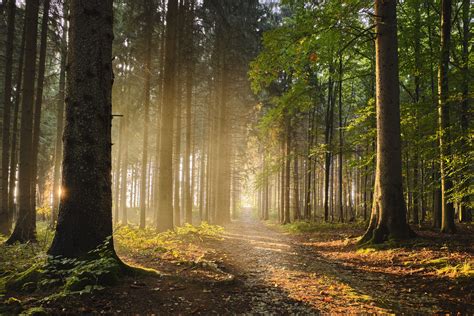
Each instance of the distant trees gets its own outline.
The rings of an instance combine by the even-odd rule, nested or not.
[[[455,4],[443,0],[439,11],[433,1],[408,0],[397,5],[399,81],[385,63],[395,66],[393,55],[377,59],[376,49],[387,34],[374,32],[374,28],[390,27],[391,23],[380,25],[368,2],[353,3],[292,1],[284,2],[193,0],[116,0],[114,4],[113,68],[114,72],[112,127],[111,131],[113,215],[113,225],[151,226],[163,230],[201,221],[224,224],[237,216],[242,203],[258,205],[260,218],[288,223],[297,220],[349,221],[368,220],[370,205],[376,205],[367,237],[383,240],[392,234],[407,236],[407,221],[419,225],[430,221],[445,232],[454,232],[456,221],[471,221],[472,166],[469,112],[472,70],[470,39],[470,1],[462,1],[453,13]],[[66,73],[69,44],[67,15],[69,10],[67,1],[9,1],[2,2],[0,33],[5,60],[0,66],[2,117],[2,170],[0,202],[0,231],[7,235],[14,219],[15,230],[10,242],[34,240],[35,218],[56,224],[60,200],[67,191],[60,185]],[[383,89],[382,78],[390,78],[390,90]],[[386,109],[390,112],[388,123],[382,119]],[[386,49],[393,54],[395,45]]]

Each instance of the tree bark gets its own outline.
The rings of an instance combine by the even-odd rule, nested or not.
[[[383,242],[391,238],[396,239],[408,239],[412,234],[406,220],[406,207],[403,195],[402,180],[402,169],[399,91],[398,56],[396,5],[396,0],[375,0],[376,32],[376,98],[377,120],[377,152],[376,175],[374,190],[374,198],[371,219],[367,230],[360,242],[371,241],[375,243]]]
[[[470,0],[463,0],[462,4],[463,8],[462,18],[463,22],[462,56],[463,60],[462,75],[463,73],[462,84],[462,93],[461,116],[462,145],[463,154],[466,158],[470,156],[468,143],[469,135],[469,106],[470,102],[469,89],[470,78],[469,69],[469,50],[471,34],[470,33]],[[469,197],[467,191],[470,185],[471,178],[468,174],[472,174],[472,167],[467,163],[465,167],[467,172],[465,181],[461,184],[461,189],[463,192],[463,196],[461,200],[459,214],[460,212],[460,222],[472,222],[472,210],[469,204]]]
[[[194,77],[193,48],[194,42],[194,35],[193,31],[194,25],[194,1],[187,0],[185,5],[186,9],[186,17],[185,17],[187,29],[185,50],[186,62],[186,141],[184,159],[184,190],[183,192],[185,201],[184,205],[185,211],[185,222],[191,224],[192,224],[192,197],[191,193],[192,189],[191,184],[191,176],[190,172],[191,164],[192,127],[192,104]]]
[[[65,0],[63,7],[63,34],[61,40],[61,58],[60,67],[59,90],[57,104],[57,116],[55,152],[54,156],[53,187],[53,196],[52,215],[51,222],[53,227],[57,220],[59,208],[60,194],[60,186],[61,166],[63,145],[62,140],[64,125],[64,105],[65,95],[66,73],[67,51],[67,36],[68,24],[67,17],[69,9]]]
[[[113,20],[113,0],[104,0],[99,2],[92,0],[70,0],[70,47],[68,61],[66,122],[64,134],[64,151],[62,185],[64,193],[61,197],[59,215],[54,240],[48,252],[51,255],[77,258],[90,255],[90,251],[104,244],[114,255],[112,231],[111,148],[111,131],[112,109],[111,99],[113,79],[112,60]]]
[[[173,124],[174,110],[176,102],[175,98],[176,94],[175,78],[176,62],[176,36],[177,24],[178,4],[178,0],[169,0],[166,21],[166,34],[164,74],[163,83],[164,87],[162,111],[161,110],[160,139],[160,175],[158,183],[158,203],[159,210],[157,216],[157,229],[161,231],[165,231],[173,228],[173,205],[172,201],[173,181],[172,163],[173,153]]]
[[[39,57],[38,74],[37,79],[36,96],[34,108],[33,136],[32,139],[32,171],[31,194],[31,207],[35,213],[36,211],[36,192],[38,168],[38,159],[41,128],[41,121],[45,72],[46,60],[47,38],[49,18],[50,0],[44,0],[41,30],[40,50]]]
[[[21,97],[22,84],[23,74],[24,67],[23,67],[25,56],[25,34],[26,28],[24,24],[21,42],[20,49],[18,53],[19,57],[19,63],[18,67],[16,87],[14,108],[14,112],[12,132],[12,142],[11,146],[10,167],[9,182],[8,199],[10,222],[13,218],[13,214],[16,210],[15,197],[16,177],[18,154],[17,146],[18,140],[18,120]]]
[[[453,182],[452,177],[449,173],[448,169],[447,162],[451,157],[451,131],[449,101],[448,102],[449,93],[448,76],[449,70],[450,50],[451,28],[451,15],[452,5],[451,0],[441,0],[441,46],[440,59],[438,73],[438,107],[440,160],[441,182],[442,215],[441,228],[441,232],[448,233],[454,233],[456,230],[454,222],[454,206],[453,202],[449,200],[449,194],[453,187]]]
[[[9,0],[6,4],[8,13],[7,22],[8,27],[7,34],[5,57],[5,70],[4,93],[3,116],[2,145],[1,180],[0,185],[1,189],[0,204],[0,234],[8,235],[10,232],[12,222],[11,209],[12,205],[9,205],[9,188],[8,184],[9,176],[10,140],[10,134],[11,124],[10,120],[12,103],[12,84],[13,62],[13,52],[15,36],[16,0]]]
[[[8,244],[19,242],[23,243],[36,240],[35,212],[31,204],[31,184],[33,180],[32,173],[33,169],[32,154],[32,134],[35,80],[36,69],[37,37],[39,4],[39,0],[30,0],[26,1],[25,16],[25,65],[23,71],[23,76],[24,80],[21,113],[20,141],[18,197],[19,207],[19,211],[18,218],[13,233],[7,241]]]
[[[147,189],[147,184],[148,170],[147,166],[148,162],[148,141],[149,137],[148,132],[149,118],[151,83],[151,76],[152,70],[151,59],[152,41],[154,26],[153,27],[152,15],[154,11],[154,7],[151,0],[144,0],[145,20],[146,20],[145,33],[145,63],[144,76],[145,80],[144,85],[144,130],[142,156],[140,191],[140,217],[139,228],[144,229],[146,225]]]

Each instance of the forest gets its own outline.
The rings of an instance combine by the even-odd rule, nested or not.
[[[472,31],[473,11],[471,0],[0,0],[0,315],[121,314],[147,315],[314,314],[474,314],[474,229],[472,222],[474,179],[472,113],[474,65]]]

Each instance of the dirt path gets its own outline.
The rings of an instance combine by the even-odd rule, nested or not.
[[[469,293],[472,285],[465,289],[455,282],[443,282],[425,275],[421,276],[406,269],[399,268],[404,264],[390,261],[384,268],[371,259],[359,260],[352,246],[344,246],[344,236],[339,235],[328,238],[310,235],[289,235],[279,229],[251,219],[250,210],[241,219],[226,226],[222,239],[205,239],[197,245],[191,243],[187,246],[197,247],[203,253],[202,260],[189,264],[148,256],[143,257],[120,255],[127,261],[164,272],[162,277],[128,279],[119,286],[93,296],[52,308],[61,308],[61,312],[86,312],[157,314],[238,314],[242,313],[301,314],[340,313],[401,313],[414,314],[450,311],[473,312],[473,307],[468,298],[455,293],[448,297],[443,293],[455,287],[462,293]]]

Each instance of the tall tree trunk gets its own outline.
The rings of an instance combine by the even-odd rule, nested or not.
[[[35,213],[36,211],[36,193],[39,147],[41,128],[41,121],[43,97],[43,90],[44,84],[47,42],[48,24],[49,18],[50,0],[44,0],[43,13],[41,29],[41,35],[39,59],[36,93],[36,96],[34,110],[33,135],[32,142],[32,161],[33,159],[32,170],[31,195],[31,207]]]
[[[144,85],[144,130],[142,156],[140,192],[140,215],[139,228],[144,229],[146,225],[147,187],[148,167],[147,169],[148,161],[148,141],[149,137],[148,132],[150,102],[151,80],[152,66],[151,61],[152,39],[154,27],[152,19],[152,15],[154,11],[154,6],[151,0],[144,0],[145,17],[146,23],[145,42],[146,40],[145,49],[145,63],[144,76],[145,80]]]
[[[376,32],[376,98],[377,120],[377,153],[376,176],[374,190],[374,198],[371,219],[367,230],[360,242],[371,241],[377,243],[385,241],[390,238],[399,239],[409,238],[412,234],[406,220],[406,207],[403,195],[402,180],[402,169],[400,119],[399,88],[396,4],[396,0],[375,0]]]
[[[20,48],[18,53],[19,57],[19,61],[16,86],[12,132],[12,138],[11,153],[9,169],[10,169],[9,180],[8,200],[9,210],[9,216],[10,224],[13,218],[13,214],[16,208],[15,201],[15,193],[18,149],[17,151],[18,131],[18,120],[21,96],[23,73],[24,67],[23,67],[25,56],[25,35],[26,27],[24,24],[22,35],[21,43]]]
[[[438,74],[438,94],[439,134],[441,182],[442,214],[441,231],[445,233],[454,233],[456,230],[454,222],[454,205],[452,201],[449,201],[449,194],[453,187],[453,181],[448,169],[447,162],[451,157],[451,131],[449,102],[448,99],[449,95],[448,76],[449,70],[450,50],[451,28],[451,13],[452,7],[451,0],[441,0],[441,47],[440,60]]]
[[[324,194],[324,220],[326,223],[329,219],[329,198],[330,178],[332,155],[331,151],[332,141],[333,117],[334,116],[333,95],[333,86],[334,84],[332,78],[334,70],[332,65],[330,65],[329,70],[328,91],[327,108],[326,112],[325,143],[326,148],[325,159],[325,171]]]
[[[64,153],[62,183],[65,193],[61,198],[58,222],[54,239],[51,247],[48,252],[50,255],[76,258],[84,256],[105,243],[106,248],[114,255],[112,229],[111,151],[112,89],[113,74],[112,65],[113,17],[113,0],[105,0],[98,2],[94,0],[70,0],[70,50],[68,61],[66,122],[64,134]]]
[[[193,36],[194,36],[193,30],[194,24],[194,0],[187,0],[185,5],[186,9],[186,21],[187,31],[185,45],[186,55],[186,142],[184,158],[184,192],[183,192],[185,201],[184,205],[185,209],[185,222],[192,224],[192,197],[191,193],[192,189],[191,184],[191,173],[190,175],[191,162],[192,128],[193,128],[192,121],[192,104],[194,77],[193,48],[194,42]]]
[[[283,217],[283,224],[287,224],[291,222],[290,213],[290,195],[291,161],[291,148],[290,117],[286,118],[285,138],[285,171],[284,169],[285,177],[284,195],[285,201],[285,205]]]
[[[462,83],[462,93],[461,116],[462,145],[463,153],[467,158],[470,154],[468,140],[469,136],[469,85],[470,81],[469,66],[469,51],[471,34],[470,36],[470,0],[463,0],[462,4],[463,6],[463,15],[462,13],[463,27],[462,53],[463,63],[462,72],[463,76]],[[472,210],[469,205],[469,196],[467,192],[463,192],[463,196],[461,201],[459,213],[460,213],[460,222],[472,222]],[[461,187],[461,191],[467,191],[470,185],[471,178],[469,170],[472,170],[467,163],[465,167],[467,172],[465,176],[466,178]]]
[[[161,114],[160,135],[160,175],[158,183],[158,205],[159,209],[157,217],[157,226],[158,230],[163,231],[173,229],[173,202],[172,204],[173,182],[172,162],[173,154],[173,122],[176,92],[175,80],[176,60],[176,37],[178,9],[178,0],[169,0],[166,20],[165,61],[164,65],[163,90],[163,101]]]
[[[312,161],[311,152],[313,145],[315,124],[314,123],[316,111],[316,107],[315,105],[310,114],[309,119],[309,126],[307,136],[308,142],[307,140],[306,167],[306,175],[305,180],[306,178],[305,195],[305,201],[304,216],[305,220],[310,220],[312,213],[312,209],[314,209],[311,204],[312,178],[313,171],[311,167],[312,167]]]
[[[31,204],[31,184],[33,180],[32,171],[33,171],[32,150],[32,134],[35,80],[36,68],[37,38],[39,4],[39,0],[31,0],[26,1],[25,16],[25,66],[23,70],[23,75],[24,81],[21,111],[20,150],[19,160],[20,164],[19,171],[18,199],[19,205],[19,212],[17,221],[14,230],[7,243],[12,244],[18,241],[23,243],[36,240],[35,212]]]
[[[0,202],[0,234],[8,235],[10,232],[12,221],[11,213],[10,209],[13,205],[9,205],[9,194],[8,187],[9,174],[10,142],[10,132],[11,124],[10,120],[12,101],[12,83],[13,61],[13,55],[15,28],[16,4],[16,0],[9,0],[6,5],[7,5],[8,14],[7,23],[8,26],[7,35],[5,57],[5,70],[4,93],[3,116],[2,144],[1,177],[0,187],[1,191]],[[10,172],[14,172],[13,168]]]
[[[294,185],[294,220],[296,221],[301,219],[300,202],[299,178],[299,170],[298,157],[296,153],[296,147],[294,150],[294,166],[293,171]]]
[[[339,187],[338,185],[339,217],[339,221],[344,222],[343,197],[343,129],[342,106],[342,93],[343,83],[342,85],[343,79],[343,67],[342,54],[340,54],[339,59],[339,85],[338,90],[339,98],[338,96],[339,102],[339,144],[338,167],[338,179]]]
[[[61,166],[63,145],[62,140],[64,125],[64,109],[65,91],[66,73],[67,51],[67,36],[68,24],[67,17],[69,9],[65,0],[63,7],[63,34],[61,40],[61,55],[60,70],[59,87],[57,104],[56,137],[54,160],[53,183],[53,189],[52,222],[52,226],[56,224],[59,209],[60,193],[60,184]]]

